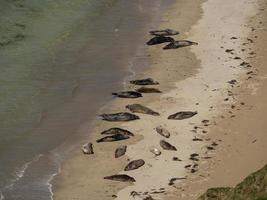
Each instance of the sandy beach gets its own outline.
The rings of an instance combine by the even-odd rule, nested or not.
[[[267,158],[265,154],[267,139],[265,132],[266,126],[264,113],[267,109],[265,90],[267,86],[267,72],[264,67],[266,60],[264,45],[267,40],[266,34],[267,20],[265,11],[267,4],[260,0],[223,1],[218,0],[198,1],[178,0],[162,15],[160,24],[156,27],[151,27],[151,30],[169,28],[180,31],[179,35],[173,37],[177,40],[185,39],[199,43],[198,45],[176,49],[166,50],[161,49],[165,45],[146,46],[144,41],[145,54],[150,58],[150,64],[142,71],[138,71],[137,66],[133,66],[135,74],[125,79],[124,90],[131,90],[139,88],[129,83],[131,79],[152,78],[161,84],[153,86],[163,92],[159,94],[143,94],[143,98],[133,99],[117,98],[100,110],[99,114],[106,113],[127,112],[126,105],[137,103],[148,107],[160,113],[160,117],[136,113],[141,119],[129,122],[110,122],[95,120],[95,125],[93,129],[89,130],[90,136],[86,142],[92,142],[94,147],[94,155],[83,155],[80,147],[76,149],[72,158],[65,162],[53,188],[55,200],[85,199],[102,200],[114,199],[118,200],[151,198],[156,199],[196,199],[210,187],[221,186],[234,186],[245,177],[267,163]],[[136,135],[128,140],[105,143],[94,142],[101,137],[100,132],[113,127],[118,127],[132,131]],[[132,184],[102,179],[113,174],[126,174],[134,178],[136,182]],[[198,112],[194,117],[182,120],[169,120],[167,116],[182,111]],[[124,172],[124,168],[131,160],[141,159],[145,160],[145,165],[136,170]],[[126,155],[120,158],[114,158],[114,150],[121,144],[127,145]],[[175,146],[178,151],[168,151],[161,148],[159,142],[164,139]],[[154,130],[157,126],[162,126],[170,132],[170,138],[164,138]],[[150,148],[157,148],[161,151],[161,155],[156,157],[150,152]],[[198,154],[196,159],[192,159],[192,154]],[[147,41],[151,38],[147,31]]]

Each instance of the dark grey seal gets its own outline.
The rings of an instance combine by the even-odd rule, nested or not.
[[[197,114],[197,112],[185,111],[181,112],[179,112],[169,116],[168,119],[178,120],[182,120],[185,119],[190,118]]]
[[[107,114],[103,114],[99,116],[102,117],[102,120],[111,121],[128,121],[140,119],[138,116],[130,113],[125,112],[121,112],[119,113]]]
[[[165,36],[178,35],[179,33],[178,31],[171,29],[165,29],[161,30],[155,30],[148,32],[152,35],[159,36]]]
[[[159,89],[153,88],[142,87],[135,90],[138,92],[141,93],[162,93]]]
[[[139,168],[145,164],[145,161],[142,159],[137,159],[139,160],[134,160],[129,163],[125,168],[124,170],[127,171],[134,170]]]
[[[112,93],[112,95],[122,98],[138,98],[142,97],[142,94],[138,92],[134,91],[122,91],[124,92]]]
[[[119,146],[115,151],[115,158],[118,158],[122,156],[126,153],[127,149],[127,146],[125,145],[121,145],[123,146]]]
[[[156,126],[156,132],[160,134],[162,136],[168,138],[170,137],[170,133],[167,129],[162,126],[158,126],[157,128]]]
[[[130,136],[120,134],[117,134],[113,135],[107,136],[97,140],[97,143],[104,142],[112,142],[121,140],[125,140],[130,138]]]
[[[108,176],[104,177],[104,179],[117,181],[126,182],[135,182],[135,179],[134,178],[124,174],[120,174],[122,175],[116,175]]]
[[[160,146],[165,150],[177,151],[176,147],[175,147],[169,143],[164,140],[161,140],[160,142]]]
[[[164,47],[163,48],[164,50],[171,49],[175,49],[188,46],[194,45],[198,45],[198,43],[186,40],[179,40],[181,41],[176,41],[172,42]]]
[[[89,142],[90,143],[85,144],[82,146],[82,150],[84,154],[94,154],[93,148],[93,144]]]
[[[170,37],[160,36],[156,36],[152,38],[145,44],[150,45],[155,45],[164,43],[169,42],[175,42],[175,41],[174,39]]]
[[[144,79],[134,80],[130,81],[131,84],[140,85],[157,85],[160,83],[156,81],[155,81],[151,78],[148,78]]]
[[[132,105],[127,105],[126,108],[128,109],[132,112],[137,113],[147,114],[155,116],[159,116],[160,114],[157,112],[156,112],[149,108],[139,104],[130,104]]]
[[[131,136],[134,136],[134,134],[127,130],[119,128],[111,128],[107,130],[106,130],[100,133],[103,135],[110,135],[119,134]]]

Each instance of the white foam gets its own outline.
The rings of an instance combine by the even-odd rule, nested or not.
[[[16,182],[20,180],[24,175],[27,170],[32,163],[37,162],[40,158],[41,157],[44,155],[40,154],[38,155],[32,160],[24,164],[20,167],[14,172],[15,177],[9,181],[9,182],[5,187],[0,190],[0,200],[6,199],[5,198],[3,194],[3,192],[7,190],[8,189],[12,188]]]

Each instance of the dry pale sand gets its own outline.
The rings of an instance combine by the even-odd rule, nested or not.
[[[140,114],[140,120],[124,123],[110,123],[96,120],[96,126],[88,140],[93,141],[100,137],[99,132],[108,128],[116,126],[128,129],[136,134],[134,138],[126,142],[125,141],[105,144],[95,144],[95,154],[91,156],[85,156],[77,149],[73,158],[67,161],[57,182],[54,199],[76,199],[80,200],[87,199],[99,200],[112,199],[122,200],[131,199],[142,199],[150,195],[155,199],[194,199],[210,186],[233,185],[251,172],[267,163],[267,159],[264,153],[266,146],[266,135],[264,135],[264,113],[266,96],[263,92],[266,86],[265,71],[264,66],[265,60],[263,43],[266,39],[265,32],[266,22],[258,23],[263,17],[262,5],[255,0],[225,1],[215,0],[205,1],[178,0],[162,17],[162,21],[159,28],[172,28],[183,32],[174,38],[181,39],[188,39],[199,43],[199,45],[175,50],[162,50],[162,45],[146,47],[151,58],[151,65],[146,71],[135,74],[132,78],[152,77],[160,82],[159,89],[163,91],[162,95],[154,94],[147,94],[142,98],[133,100],[123,99],[117,99],[99,112],[111,112],[126,111],[125,105],[133,103],[139,103],[147,106],[160,113],[159,117]],[[178,151],[163,151],[159,145],[159,141],[163,138],[153,130],[159,125],[163,125],[170,131],[171,137],[166,140],[177,147]],[[135,178],[137,182],[132,185],[105,180],[102,177],[119,173],[125,173]],[[179,121],[167,120],[167,116],[179,111],[198,111],[197,115],[189,119]],[[146,164],[135,171],[123,172],[123,168],[128,162],[127,158],[131,160],[144,158]],[[120,144],[128,144],[127,156],[119,159],[114,159],[114,150]],[[157,147],[162,151],[162,155],[156,157],[148,150],[152,147]],[[189,159],[191,153],[199,153],[200,162],[194,162]],[[197,172],[192,173],[183,166],[198,164]],[[168,186],[170,178],[185,178],[185,181],[176,181],[174,186]],[[243,61],[251,63],[252,67],[248,68],[240,65]],[[215,150],[207,150],[207,146],[211,146],[216,142]],[[191,140],[196,136],[204,141],[195,142]],[[227,82],[234,79],[238,81],[233,86]],[[183,161],[172,161],[173,156],[179,157]],[[134,197],[129,195],[133,190],[139,194]],[[131,89],[134,87],[126,83],[124,89]],[[226,49],[235,49],[230,53],[225,53]],[[202,120],[210,120],[205,125]],[[253,38],[253,43],[246,38]],[[213,157],[205,160],[204,157]]]

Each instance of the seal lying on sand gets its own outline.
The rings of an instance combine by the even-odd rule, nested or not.
[[[126,153],[127,149],[127,146],[125,145],[121,145],[123,146],[119,146],[115,151],[115,158],[118,158],[122,156]]]
[[[139,168],[145,164],[145,161],[142,159],[137,159],[139,160],[134,160],[129,163],[125,168],[124,170],[127,171],[134,170]]]
[[[112,95],[122,98],[138,98],[142,97],[142,94],[138,92],[134,91],[123,91],[125,92],[112,93]]]
[[[130,113],[125,112],[121,112],[119,113],[107,114],[103,114],[99,116],[102,117],[102,120],[111,121],[128,121],[140,119],[138,116]]]
[[[156,132],[163,136],[164,137],[169,138],[170,136],[170,132],[168,130],[161,126],[157,126],[159,127],[156,127]]]
[[[176,147],[175,147],[169,143],[164,140],[161,140],[160,142],[160,146],[165,150],[177,151]]]
[[[136,89],[137,92],[142,93],[163,93],[161,91],[155,88],[152,88],[143,87]]]
[[[118,175],[107,176],[103,178],[105,179],[117,181],[128,182],[135,182],[135,179],[134,178],[124,174],[120,174]]]
[[[150,45],[155,45],[164,43],[168,42],[172,42],[176,41],[174,39],[170,37],[160,36],[156,36],[152,38],[145,44]]]
[[[120,134],[117,134],[113,135],[107,136],[97,140],[98,143],[103,142],[112,142],[121,140],[125,140],[130,138],[130,136]]]
[[[181,112],[179,112],[169,116],[168,119],[178,120],[182,120],[185,119],[190,118],[197,114],[197,112],[185,111]]]
[[[150,31],[148,32],[152,35],[159,36],[165,36],[178,35],[179,33],[178,31],[171,29],[164,29],[162,30],[156,30]]]
[[[149,108],[146,107],[139,104],[130,104],[132,105],[128,105],[125,107],[131,111],[131,112],[138,113],[147,114],[157,116],[161,115],[159,113],[154,111]]]
[[[157,156],[161,155],[161,151],[159,149],[152,147],[150,149],[151,154],[152,153],[156,156]]]
[[[134,136],[134,134],[127,130],[119,128],[111,128],[107,130],[106,130],[100,133],[103,135],[110,135],[119,134],[131,136]]]
[[[88,143],[86,144],[85,144],[82,146],[82,150],[84,154],[94,154],[93,148],[93,144],[92,143]]]
[[[148,78],[144,79],[134,80],[130,81],[131,84],[140,85],[157,85],[160,83],[156,81],[155,81],[151,78]]]
[[[198,45],[198,43],[186,40],[179,40],[181,41],[176,41],[172,42],[164,47],[162,48],[166,50],[169,49],[175,49],[188,46],[193,45]]]

